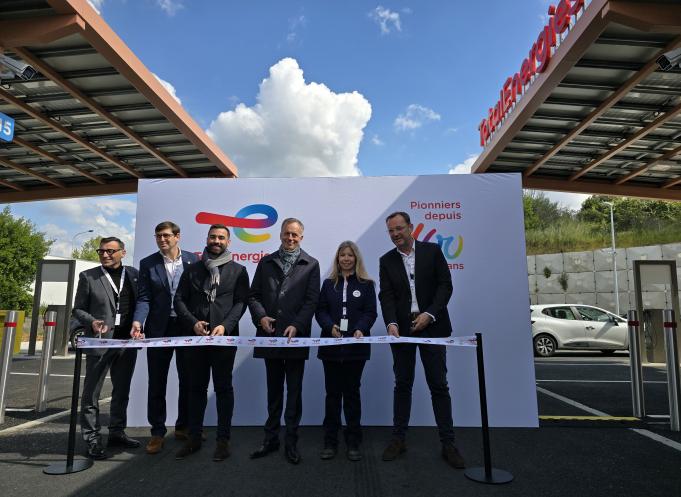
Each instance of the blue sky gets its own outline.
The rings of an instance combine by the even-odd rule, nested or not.
[[[466,172],[480,150],[477,126],[487,109],[495,103],[505,78],[515,72],[544,24],[549,1],[428,1],[412,2],[338,1],[98,0],[91,0],[105,20],[151,71],[161,78],[193,117],[234,160],[243,176],[318,175],[412,175]],[[101,234],[118,234],[133,243],[136,195],[14,204],[13,213],[29,218],[56,240],[52,254],[67,255],[74,234],[91,228]],[[583,196],[557,194],[551,198],[576,209]],[[76,239],[76,246],[88,237],[83,234]]]

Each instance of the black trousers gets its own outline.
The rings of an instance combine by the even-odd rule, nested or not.
[[[330,361],[324,360],[323,364],[325,376],[326,397],[325,402],[325,415],[323,423],[325,434],[325,445],[338,446],[338,432],[341,426],[341,408],[343,411],[346,423],[345,438],[347,446],[356,446],[361,443],[362,435],[360,422],[361,418],[361,400],[360,395],[361,377],[366,361],[362,360],[354,361]]]
[[[175,429],[186,429],[188,425],[189,385],[189,366],[186,359],[186,347],[161,347],[147,349],[148,383],[147,410],[147,416],[151,429],[151,435],[163,437],[166,433],[166,396],[168,373],[173,353],[175,355],[178,378],[178,405],[177,410],[178,414],[175,424]],[[176,318],[170,317],[168,325],[163,336],[169,337],[178,336],[179,332]]]
[[[265,359],[267,382],[268,417],[265,425],[265,444],[278,444],[284,397],[284,382],[286,382],[286,406],[284,412],[284,420],[286,425],[285,444],[295,446],[298,439],[298,428],[302,415],[302,385],[305,363],[305,359]]]
[[[237,347],[209,346],[201,347],[188,347],[186,358],[191,368],[189,394],[189,429],[191,438],[200,442],[207,400],[207,391],[212,372],[213,385],[216,398],[217,416],[218,420],[217,429],[217,439],[229,439],[231,434],[231,426],[234,404],[234,392],[232,382],[232,373]]]
[[[412,388],[414,380],[416,351],[418,346],[428,386],[430,390],[434,416],[438,427],[440,440],[444,444],[454,442],[454,434],[451,401],[447,380],[446,355],[446,347],[438,345],[416,344],[391,344],[393,359],[393,369],[395,376],[394,401],[393,408],[393,437],[404,440],[408,427],[411,412]]]
[[[108,428],[109,434],[121,433],[127,426],[127,409],[129,398],[130,385],[133,374],[137,356],[137,349],[107,349],[102,356],[86,355],[86,368],[83,392],[81,399],[81,412],[80,417],[82,438],[87,442],[100,438],[99,403],[101,391],[105,377],[109,371],[113,388],[111,398],[109,424]]]

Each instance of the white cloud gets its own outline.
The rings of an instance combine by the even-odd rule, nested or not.
[[[49,217],[51,221],[58,218],[58,222],[50,222],[39,226],[39,230],[45,232],[54,242],[50,249],[50,255],[70,257],[74,235],[79,234],[74,242],[77,248],[88,239],[98,236],[115,236],[121,239],[126,245],[126,263],[131,263],[134,252],[134,232],[135,218],[129,216],[134,216],[136,212],[136,203],[132,201],[113,197],[98,197],[96,198],[82,198],[45,201],[43,209],[43,217]],[[93,233],[78,234],[91,229]],[[68,230],[61,226],[69,226]]]
[[[152,73],[154,76],[161,84],[170,94],[181,106],[182,104],[181,99],[176,95],[176,91],[173,85],[170,83],[159,77],[159,76],[154,73]]]
[[[93,7],[96,12],[101,15],[101,10],[105,1],[106,0],[87,0],[91,7]]]
[[[380,27],[382,34],[388,34],[393,30],[400,31],[402,30],[401,25],[400,14],[380,5],[370,12],[369,12],[368,16],[377,23]]]
[[[363,135],[363,130],[371,116],[371,105],[362,95],[355,91],[351,93],[335,93],[322,83],[305,82],[303,72],[294,58],[284,58],[270,68],[269,76],[261,82],[255,105],[249,108],[241,102],[234,110],[222,112],[210,125],[206,133],[237,163],[241,176],[262,177],[323,176],[348,176],[361,174],[357,166],[357,156]]]
[[[592,195],[586,194],[581,194],[565,192],[543,191],[547,198],[554,202],[556,202],[562,207],[575,211],[580,209],[582,202]]]
[[[406,109],[405,113],[398,115],[394,122],[394,126],[397,131],[413,130],[421,127],[426,123],[432,121],[439,121],[442,116],[431,109],[417,104],[410,104]]]
[[[461,163],[455,165],[449,166],[449,174],[469,174],[473,165],[479,156],[477,155],[471,155]]]
[[[371,143],[377,146],[381,146],[385,144],[384,143],[379,137],[377,134],[374,134],[372,138],[371,139]]]
[[[170,16],[172,16],[178,11],[185,7],[182,2],[178,0],[156,0],[157,5]]]
[[[288,24],[288,32],[286,38],[287,43],[291,44],[296,42],[298,39],[298,34],[299,28],[305,27],[307,20],[305,16],[301,14],[301,15],[289,19]]]

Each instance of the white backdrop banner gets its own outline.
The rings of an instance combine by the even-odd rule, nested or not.
[[[252,278],[259,258],[278,249],[280,221],[288,217],[300,218],[305,225],[303,248],[320,262],[323,277],[328,274],[338,243],[353,239],[361,249],[369,274],[378,280],[378,258],[393,247],[385,226],[385,216],[396,210],[410,212],[417,240],[439,243],[446,258],[453,278],[454,291],[449,306],[455,337],[464,337],[483,332],[490,426],[502,427],[537,427],[538,419],[529,312],[529,298],[524,235],[521,178],[516,174],[408,176],[400,177],[195,179],[143,180],[139,182],[135,240],[135,267],[142,258],[157,250],[153,237],[155,225],[167,219],[181,225],[181,249],[197,252],[203,251],[209,224],[220,222],[232,227],[230,249]],[[262,425],[266,418],[266,387],[264,363],[247,348],[238,349],[234,370],[235,405],[233,425]],[[393,375],[390,347],[375,345],[364,372],[362,384],[363,425],[392,425]],[[469,347],[448,347],[446,358],[456,426],[478,426],[480,422],[475,348]],[[302,425],[321,425],[324,413],[323,369],[312,347],[304,378]],[[147,367],[145,351],[140,351],[131,389],[128,423],[132,426],[146,426]],[[430,396],[419,360],[413,394],[411,425],[434,425]],[[167,392],[168,426],[172,426],[176,416],[177,383],[175,367],[171,366]],[[255,332],[248,310],[240,323],[241,336],[253,336]],[[205,424],[214,425],[216,420],[215,401],[210,391]],[[371,335],[387,334],[380,312]],[[312,336],[319,336],[320,329],[314,321]]]

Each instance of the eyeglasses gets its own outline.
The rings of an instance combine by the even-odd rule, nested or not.
[[[120,249],[97,249],[96,252],[99,256],[101,256],[105,254],[105,253],[110,256],[122,250],[122,249],[118,248]]]
[[[175,234],[161,233],[160,234],[156,234],[153,236],[157,239],[162,239],[166,240],[176,236]]]

